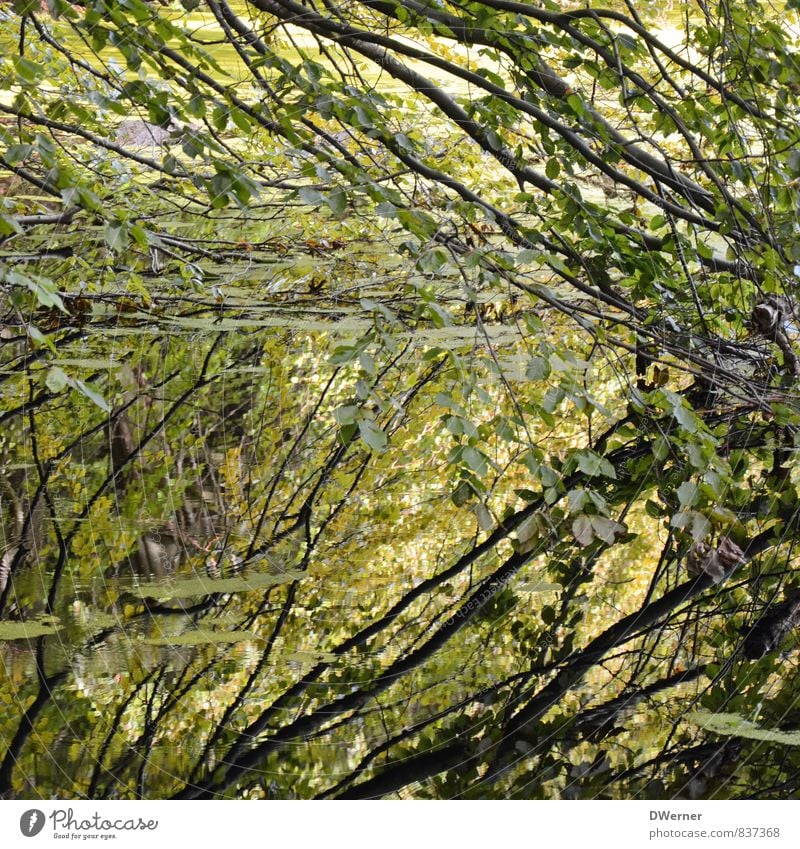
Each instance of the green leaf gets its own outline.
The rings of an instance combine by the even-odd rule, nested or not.
[[[7,147],[5,155],[6,160],[12,164],[17,164],[25,161],[30,156],[34,149],[34,146],[30,144],[12,144]]]
[[[357,424],[355,423],[348,424],[341,427],[337,435],[338,440],[341,445],[349,445],[358,430]]]
[[[71,382],[75,389],[85,396],[104,412],[110,412],[111,408],[105,399],[97,392],[84,382],[78,379],[71,379]]]
[[[47,307],[54,307],[66,312],[61,296],[56,290],[54,281],[48,278],[40,277],[26,276],[26,284],[30,291],[34,294],[41,305]]]
[[[550,374],[550,366],[549,362],[545,357],[535,356],[530,358],[526,367],[526,377],[531,380],[541,380],[547,378]]]
[[[298,189],[298,197],[302,202],[312,206],[319,206],[326,202],[325,196],[319,191],[310,187],[302,187]]]
[[[478,526],[482,531],[490,531],[494,526],[494,520],[490,511],[486,505],[482,503],[477,503],[474,508],[474,512],[477,520]]]
[[[601,456],[590,450],[585,449],[576,453],[575,457],[579,468],[581,472],[589,476],[603,476],[616,479],[617,475],[613,465],[607,460]]]
[[[702,428],[702,422],[686,404],[682,396],[667,390],[662,390],[662,393],[670,408],[676,420],[687,433],[695,433]]]
[[[569,94],[566,99],[567,102],[578,117],[582,117],[584,115],[586,110],[581,97],[576,94]]]
[[[252,131],[252,119],[240,109],[236,107],[231,107],[229,111],[230,118],[236,127],[246,135],[249,135]]]
[[[27,324],[26,329],[27,335],[36,342],[47,347],[55,354],[57,353],[56,347],[51,337],[42,333],[34,324]]]
[[[397,218],[397,207],[390,202],[384,201],[379,204],[375,209],[375,214],[380,217],[391,218]]]
[[[359,410],[358,406],[354,405],[345,405],[338,408],[334,411],[334,417],[338,425],[352,424],[356,421]]]
[[[344,345],[336,347],[329,358],[330,365],[342,365],[354,362],[358,356],[358,347],[351,345]]]
[[[333,213],[337,215],[341,215],[347,210],[348,198],[346,193],[342,188],[338,187],[330,192],[326,199],[327,204]]]
[[[60,393],[70,382],[68,377],[64,371],[58,367],[53,367],[48,370],[46,381],[46,385],[49,390],[54,393]]]
[[[517,538],[520,544],[524,545],[532,541],[537,541],[541,533],[541,517],[537,512],[523,521],[517,529]]]
[[[627,534],[627,527],[623,524],[607,518],[598,516],[592,516],[590,520],[593,533],[599,539],[608,544],[613,544],[617,537]]]
[[[371,419],[363,419],[358,422],[359,431],[362,439],[369,447],[369,448],[377,453],[381,453],[386,449],[387,443],[387,437],[383,430]]]
[[[711,529],[711,524],[707,517],[701,513],[693,510],[685,510],[677,512],[673,515],[670,522],[671,526],[684,531],[690,534],[694,542],[698,542],[702,540],[707,536]]]
[[[698,489],[697,485],[688,481],[684,481],[678,488],[676,492],[677,496],[682,507],[691,506],[696,500],[698,493]]]
[[[794,746],[800,746],[800,730],[784,731],[764,728],[733,713],[713,713],[699,711],[689,715],[689,719],[699,726],[709,731],[725,736],[736,736],[748,739],[760,740],[783,745]]]
[[[40,0],[13,0],[14,11],[20,16],[38,13],[41,9]]]
[[[371,377],[375,377],[377,373],[377,366],[373,357],[367,351],[361,351],[358,355],[358,360],[361,367],[366,374]]]
[[[417,263],[420,270],[427,273],[437,272],[449,260],[449,253],[440,247],[438,247],[426,252],[421,256]]]
[[[104,239],[109,248],[116,253],[122,253],[127,249],[129,241],[127,223],[116,222],[118,223],[109,223],[104,230]]]
[[[20,79],[27,83],[32,84],[36,83],[42,75],[44,70],[43,66],[24,57],[20,56],[15,56],[12,61],[14,67],[17,74]]]
[[[473,488],[465,481],[462,480],[451,495],[451,499],[455,505],[455,506],[460,507],[462,506],[475,495]]]
[[[83,381],[69,376],[59,366],[53,366],[48,371],[45,382],[49,390],[55,394],[62,392],[65,388],[70,387],[82,394],[98,407],[105,412],[110,412],[110,407],[104,398],[95,390]]]
[[[652,518],[659,519],[663,516],[664,512],[663,507],[655,501],[648,499],[645,505],[645,513]]]
[[[579,515],[572,523],[572,532],[576,540],[581,546],[585,547],[591,544],[594,539],[594,535],[591,518],[585,515]]]
[[[482,476],[486,474],[488,470],[487,460],[484,454],[472,446],[468,446],[463,449],[462,457],[464,461],[477,475]]]
[[[577,514],[582,512],[588,500],[588,492],[584,489],[572,489],[567,493],[568,501],[568,512],[571,514]]]
[[[0,213],[0,236],[6,236],[24,232],[22,228],[18,223],[16,219],[1,212]]]
[[[652,442],[652,452],[655,459],[659,462],[661,462],[666,459],[669,454],[669,442],[665,437],[659,436]]]
[[[632,52],[637,52],[639,48],[639,42],[632,36],[627,33],[620,32],[615,35],[619,47]]]

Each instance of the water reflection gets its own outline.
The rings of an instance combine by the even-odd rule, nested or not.
[[[456,523],[435,518],[436,505],[447,501],[428,453],[415,457],[397,429],[398,453],[376,454],[338,422],[364,372],[330,362],[375,320],[367,310],[345,322],[332,321],[319,310],[314,331],[287,313],[285,323],[249,321],[236,304],[204,310],[149,312],[146,325],[138,319],[141,306],[119,312],[132,326],[107,328],[108,302],[88,308],[80,334],[54,326],[58,362],[23,338],[4,346],[0,366],[4,427],[0,443],[3,588],[0,603],[0,667],[7,708],[0,720],[6,751],[0,770],[0,790],[4,795],[167,796],[184,792],[189,780],[213,787],[218,760],[245,758],[257,743],[299,722],[308,743],[295,748],[289,773],[309,775],[304,791],[271,784],[270,795],[310,795],[325,788],[324,774],[351,770],[364,730],[424,716],[451,686],[452,675],[437,668],[409,706],[402,675],[380,678],[409,654],[472,584],[465,574],[460,592],[418,588],[437,568],[438,552],[419,549],[421,530],[429,526],[443,539],[462,534]],[[436,392],[436,362],[409,385],[407,375],[432,339],[386,361],[374,390],[399,400],[386,405],[385,427],[402,428],[401,412],[418,391]],[[390,687],[393,694],[379,717],[368,694]],[[403,466],[417,479],[412,500],[398,470]],[[246,780],[253,792],[265,792],[263,782]],[[192,329],[176,329],[176,323],[191,320]],[[36,791],[28,776],[35,761]],[[332,722],[329,743],[321,729]]]

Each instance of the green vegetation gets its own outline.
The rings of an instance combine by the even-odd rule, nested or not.
[[[798,796],[798,529],[800,197],[800,5],[679,3],[666,19],[638,0],[605,4],[364,0],[315,4],[294,0],[143,2],[14,0],[0,11],[0,794],[8,798],[364,798],[736,798]]]

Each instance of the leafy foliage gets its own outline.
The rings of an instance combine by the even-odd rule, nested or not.
[[[682,4],[674,18],[654,19],[648,5],[365,0],[321,6],[296,0],[45,3],[17,2],[0,12],[0,423],[0,638],[3,642],[0,793],[98,797],[474,797],[781,796],[797,792],[796,714],[798,358],[798,13],[761,4]]]

